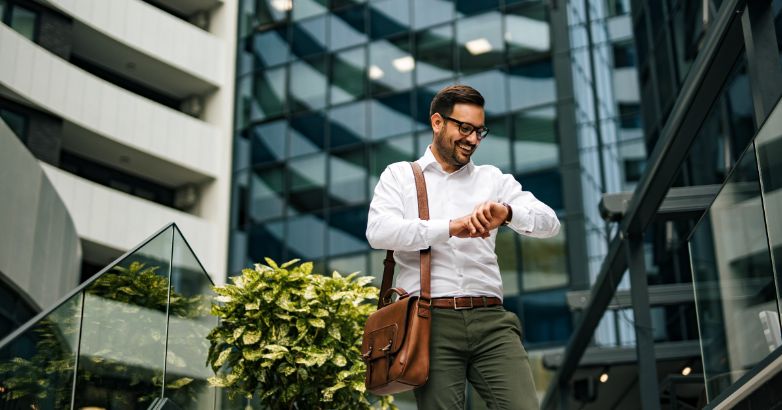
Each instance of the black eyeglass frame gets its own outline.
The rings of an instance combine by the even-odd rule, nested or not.
[[[460,133],[464,136],[468,136],[474,132],[476,132],[476,135],[479,141],[483,139],[487,136],[489,132],[489,128],[485,126],[477,127],[469,123],[457,120],[449,116],[444,115],[440,114],[445,120],[454,122],[458,127]]]

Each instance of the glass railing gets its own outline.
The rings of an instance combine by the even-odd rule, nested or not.
[[[758,365],[769,353],[782,345],[779,316],[779,294],[771,250],[778,254],[779,232],[782,225],[777,189],[780,172],[779,126],[782,119],[782,105],[777,107],[752,144],[747,149],[724,184],[712,205],[695,228],[690,239],[690,253],[707,397],[710,402],[730,388],[746,373]]]
[[[192,409],[215,409],[217,391],[208,385],[207,378],[213,374],[205,362],[209,345],[206,336],[217,324],[217,319],[209,314],[212,282],[177,227],[171,224],[82,284],[54,307],[42,313],[0,342],[0,409],[153,409],[165,399],[173,408]]]

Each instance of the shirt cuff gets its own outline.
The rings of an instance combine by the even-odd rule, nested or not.
[[[520,232],[529,233],[533,231],[534,227],[534,216],[531,208],[522,205],[518,205],[510,204],[513,208],[513,215],[509,225],[513,228]]]
[[[450,221],[447,219],[438,219],[434,220],[430,220],[422,221],[427,228],[426,231],[426,237],[427,245],[431,246],[435,244],[446,242],[450,238],[449,229]]]

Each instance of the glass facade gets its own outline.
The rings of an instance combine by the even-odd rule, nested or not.
[[[575,274],[588,278],[604,254],[607,234],[596,208],[600,193],[620,190],[637,180],[644,157],[632,30],[608,32],[608,23],[629,24],[629,1],[598,5],[589,12],[569,3],[567,11],[554,11],[545,0],[464,1],[448,0],[295,1],[247,0],[240,2],[231,241],[229,275],[268,256],[279,261],[297,258],[315,261],[322,271],[361,271],[380,276],[383,252],[370,249],[365,238],[368,205],[380,174],[389,163],[419,159],[432,139],[427,108],[437,91],[448,84],[463,83],[477,88],[486,98],[486,124],[492,131],[472,158],[479,164],[492,164],[515,176],[525,188],[556,210],[564,226],[556,238],[531,240],[502,229],[498,235],[497,251],[504,284],[506,308],[517,313],[525,324],[525,346],[532,349],[563,345],[571,334],[572,318],[565,296]],[[566,207],[565,185],[582,193],[586,200]],[[563,162],[562,146],[577,143],[577,162]],[[557,69],[556,44],[569,56],[566,70]],[[589,213],[587,237],[564,227],[584,225],[583,213]],[[570,257],[571,250],[595,242],[586,257]],[[584,169],[584,177],[566,180],[572,166]],[[586,31],[594,32],[594,40],[581,40]],[[568,29],[556,31],[556,23]],[[574,123],[572,131],[562,124]]]

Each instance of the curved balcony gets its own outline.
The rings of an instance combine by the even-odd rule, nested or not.
[[[147,3],[137,0],[92,1],[67,0],[45,0],[50,6],[73,18],[73,53],[96,64],[179,98],[206,93],[221,86],[224,80],[223,45],[219,38],[195,26],[177,18]]]
[[[26,39],[5,25],[0,24],[0,61],[8,62],[0,65],[0,90],[63,119],[63,148],[80,152],[100,162],[107,162],[142,176],[173,186],[188,183],[197,183],[213,179],[217,175],[221,150],[219,130],[213,126],[129,92],[77,68]]]
[[[38,308],[47,307],[63,296],[78,284],[80,272],[81,248],[75,225],[63,201],[41,168],[38,161],[24,146],[3,121],[0,121],[0,184],[3,188],[3,193],[0,197],[0,231],[2,235],[0,242],[0,280],[10,281],[11,286],[21,290],[22,297]]]

